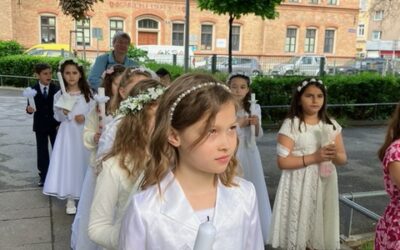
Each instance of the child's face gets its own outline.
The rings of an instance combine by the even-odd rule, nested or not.
[[[239,100],[243,100],[243,99],[247,94],[249,92],[249,88],[245,79],[241,77],[235,77],[230,80],[230,86],[233,95]]]
[[[66,65],[66,67],[64,69],[63,76],[67,83],[68,87],[70,87],[77,86],[80,78],[81,78],[81,75],[78,69],[75,65]]]
[[[42,84],[47,86],[48,85],[50,84],[52,77],[52,70],[50,69],[46,69],[42,70],[39,74],[37,74],[38,79]]]
[[[305,115],[312,116],[317,115],[321,108],[322,108],[324,101],[324,96],[322,90],[317,87],[313,85],[309,85],[311,86],[307,86],[300,99],[300,104]]]
[[[215,121],[208,134],[203,140],[193,148],[192,145],[194,141],[198,139],[202,132],[207,118],[206,117],[180,132],[177,132],[174,145],[179,150],[179,164],[177,168],[186,169],[187,171],[204,174],[219,174],[225,171],[231,159],[234,155],[237,144],[237,135],[236,130],[237,124],[235,106],[231,101],[222,105],[216,116]]]

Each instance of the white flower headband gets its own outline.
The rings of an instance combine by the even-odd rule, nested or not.
[[[116,115],[123,115],[123,116],[127,115],[131,113],[135,113],[143,109],[144,105],[158,99],[165,91],[165,87],[158,85],[160,86],[149,88],[145,91],[135,96],[130,96],[125,100],[121,102],[119,108],[116,112]]]
[[[301,85],[297,87],[297,91],[299,92],[306,86],[310,83],[317,83],[321,85],[323,85],[323,81],[321,80],[316,80],[315,78],[311,78],[311,79],[307,81],[308,80],[304,80]],[[325,86],[324,86],[325,88],[327,87]]]
[[[70,61],[74,62],[76,64],[80,67],[83,67],[83,64],[80,62],[79,61],[77,58],[72,57],[70,58],[65,58],[59,62],[59,64],[58,69],[61,70],[61,67],[65,62]]]
[[[101,78],[104,79],[107,74],[111,74],[114,73],[114,68],[112,65],[111,67],[107,69],[102,73]]]
[[[231,92],[228,86],[225,86],[227,85],[216,82],[206,82],[208,83],[203,83],[193,87],[180,94],[176,100],[172,105],[170,109],[170,121],[174,120],[173,119],[174,112],[177,106],[183,98],[184,98],[191,93],[197,90],[205,87],[214,86],[218,86],[223,87],[226,91]]]
[[[157,74],[153,71],[145,67],[141,67],[143,66],[139,67],[134,67],[130,69],[130,73],[139,72],[141,72],[145,73],[150,74],[151,78],[155,80],[159,80],[159,78]]]

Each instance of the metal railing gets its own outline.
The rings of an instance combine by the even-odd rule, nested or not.
[[[33,77],[22,76],[10,75],[1,75],[0,73],[0,86],[5,86],[4,81],[4,79],[8,78],[15,79],[22,79],[22,81],[26,81],[25,87],[27,87],[33,85],[37,80],[37,78]],[[58,79],[52,79],[54,83],[55,82],[58,83]]]
[[[355,198],[360,198],[373,197],[387,195],[386,191],[381,190],[379,191],[360,192],[352,193],[347,193],[339,195],[339,201],[343,204],[349,208],[345,210],[344,215],[345,230],[344,235],[348,238],[351,234],[352,227],[353,211],[355,210],[360,213],[369,218],[377,222],[381,216],[355,202]]]

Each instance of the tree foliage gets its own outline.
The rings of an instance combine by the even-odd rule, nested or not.
[[[89,10],[93,11],[93,5],[98,2],[102,2],[105,0],[59,0],[59,5],[61,8],[63,13],[68,16],[72,16],[75,20],[82,20],[86,18],[86,14]]]

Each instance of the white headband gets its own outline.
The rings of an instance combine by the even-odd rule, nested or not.
[[[299,92],[306,86],[310,83],[320,83],[318,84],[323,85],[323,81],[321,80],[316,80],[315,78],[311,78],[309,81],[305,80],[303,81],[301,85],[297,87],[297,91]],[[325,85],[324,87],[326,88]]]

